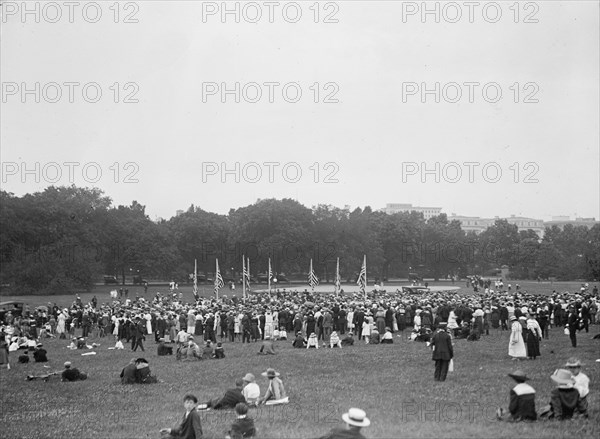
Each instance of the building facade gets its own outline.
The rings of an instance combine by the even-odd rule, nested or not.
[[[388,214],[392,214],[402,212],[408,212],[415,211],[423,214],[425,221],[433,217],[440,215],[442,208],[440,207],[427,207],[413,206],[412,204],[404,203],[388,203],[385,208],[382,209],[382,211]]]

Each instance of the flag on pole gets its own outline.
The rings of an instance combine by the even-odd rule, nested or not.
[[[272,275],[271,262],[269,257],[268,262],[268,287],[269,295],[271,292],[271,281]]]
[[[313,270],[312,259],[310,259],[310,269],[308,277],[308,281],[310,286],[312,290],[319,284],[319,281],[316,275]]]
[[[246,272],[245,257],[246,256],[242,255],[242,284],[243,290],[242,288],[243,294],[243,299],[245,299],[246,293]]]
[[[218,259],[215,260],[216,266],[215,278],[214,283],[214,292],[216,296],[217,300],[218,298],[218,293],[220,289],[224,287],[224,282],[219,270]]]
[[[360,292],[366,294],[367,281],[366,262],[366,255],[364,255],[363,263],[359,275],[357,282],[358,287],[359,285]]]
[[[196,301],[200,300],[199,299],[198,291],[197,274],[197,260],[195,259],[194,275],[193,282],[193,294]]]
[[[243,270],[244,268],[243,275],[243,281],[246,292],[250,290],[250,261],[248,257],[246,260],[245,266],[243,260]]]
[[[341,287],[341,279],[339,269],[339,256],[337,259],[336,271],[335,280],[335,290],[336,294],[339,294]]]

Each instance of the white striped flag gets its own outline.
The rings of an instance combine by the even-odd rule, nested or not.
[[[272,271],[270,257],[268,259],[268,287],[269,295],[271,292],[271,279],[273,274]]]
[[[312,259],[310,259],[310,269],[308,277],[308,282],[312,290],[313,289],[314,291],[315,286],[319,285],[319,280],[313,270]]]
[[[250,261],[247,257],[246,262],[244,269],[243,281],[245,284],[245,288],[248,292],[250,289]]]
[[[339,269],[339,256],[337,259],[336,271],[335,280],[335,288],[336,294],[339,294],[341,287],[341,279]]]
[[[194,282],[193,287],[193,294],[197,302],[199,299],[198,291],[197,274],[197,260],[195,259],[194,275],[193,282]]]
[[[366,255],[364,255],[363,263],[359,275],[357,282],[358,287],[359,285],[360,292],[367,294],[366,293],[367,282],[366,261]]]
[[[216,296],[217,300],[218,298],[218,293],[220,289],[224,287],[224,282],[219,270],[218,259],[215,260],[216,266],[216,270],[214,284],[214,292]]]

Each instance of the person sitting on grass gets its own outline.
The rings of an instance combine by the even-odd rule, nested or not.
[[[255,381],[255,377],[252,373],[247,373],[243,378],[244,387],[242,393],[248,405],[255,406],[260,396],[260,389],[258,385]]]
[[[360,431],[362,427],[368,427],[370,424],[370,420],[366,417],[366,413],[362,410],[357,408],[350,408],[348,412],[342,415],[342,418],[346,425],[345,429],[340,427],[332,429],[329,433],[321,437],[320,439],[365,439],[365,438]]]
[[[355,341],[354,337],[353,336],[353,332],[349,332],[345,338],[341,340],[342,347],[343,346],[353,346]]]
[[[218,342],[216,347],[214,351],[214,358],[217,359],[224,359],[225,357],[224,349],[222,345],[222,342]]]
[[[271,340],[270,336],[266,335],[261,345],[261,347],[258,353],[258,354],[263,355],[275,355],[276,353],[274,349],[273,341]]]
[[[239,378],[235,381],[236,388],[228,389],[222,397],[213,399],[204,404],[202,404],[198,407],[202,410],[211,408],[217,410],[221,409],[228,410],[234,409],[237,404],[241,402],[246,404],[246,401],[242,393],[242,389],[244,385],[243,379]]]
[[[27,352],[24,352],[18,356],[18,363],[25,364],[25,363],[29,363],[30,359]]]
[[[373,325],[371,330],[370,339],[370,343],[376,345],[380,344],[380,334],[377,328]]]
[[[306,347],[307,349],[311,348],[315,348],[318,349],[319,347],[318,339],[315,333],[313,331],[309,336]]]
[[[173,354],[173,347],[171,346],[166,346],[165,342],[165,338],[159,338],[159,343],[157,347],[157,352],[158,356],[174,355]]]
[[[302,332],[300,331],[298,331],[295,338],[293,343],[292,344],[293,347],[296,348],[305,348],[307,343],[306,339],[302,336]]]
[[[381,344],[393,344],[393,335],[390,328],[386,326],[385,331],[385,332],[381,340]]]
[[[89,376],[85,373],[81,372],[76,368],[71,368],[72,364],[70,361],[64,363],[65,370],[61,373],[61,381],[66,382],[79,381],[86,380]]]
[[[232,424],[230,429],[226,436],[226,439],[240,439],[253,437],[256,435],[256,431],[255,424],[253,419],[247,416],[248,410],[248,406],[243,403],[239,403],[235,406],[235,410],[237,418]]]
[[[557,369],[550,377],[558,386],[552,390],[550,404],[541,411],[540,416],[550,419],[564,420],[573,418],[574,414],[576,414],[580,405],[580,393],[575,387],[575,380],[571,372],[565,369]],[[584,417],[588,412],[583,413]]]
[[[212,342],[209,340],[207,341],[202,353],[202,358],[203,360],[207,360],[213,358],[213,354],[214,354],[212,346]]]
[[[198,401],[196,396],[190,394],[186,394],[183,399],[184,407],[186,411],[180,424],[172,428],[164,428],[160,430],[163,439],[168,439],[182,438],[189,439],[201,439],[203,434],[200,415],[196,409]]]
[[[269,404],[285,403],[288,399],[282,380],[278,377],[281,375],[272,368],[266,370],[268,371],[263,372],[261,376],[267,377],[269,381],[269,384],[265,395],[258,400],[258,404]]]
[[[128,365],[123,368],[120,375],[121,380],[121,384],[136,384],[136,375],[137,367],[136,369],[135,359],[131,359]]]
[[[565,366],[572,374],[575,381],[574,387],[578,390],[580,395],[578,407],[578,411],[583,414],[584,417],[588,417],[587,411],[588,407],[587,396],[589,393],[589,383],[590,381],[586,374],[581,373],[581,361],[574,357],[572,357],[567,360],[567,362]]]
[[[336,331],[333,331],[330,336],[329,347],[332,348],[338,346],[341,350],[342,346],[341,341]]]
[[[535,407],[535,390],[529,385],[524,382],[530,380],[523,371],[518,370],[507,375],[517,382],[517,385],[510,390],[510,399],[508,413],[505,413],[504,409],[499,408],[497,412],[498,420],[517,422],[525,420],[534,421],[538,418]]]
[[[189,336],[188,340],[185,346],[178,349],[180,359],[191,360],[204,359],[204,354],[200,354],[200,347],[195,342],[193,336]],[[211,353],[212,355],[212,348]]]
[[[36,346],[36,350],[34,351],[33,355],[35,362],[48,362],[47,353],[47,352],[43,347],[42,343],[38,343]]]
[[[143,358],[139,358],[135,360],[136,371],[135,374],[136,379],[136,383],[143,384],[153,384],[158,382],[158,379],[152,375],[149,366],[149,362]]]

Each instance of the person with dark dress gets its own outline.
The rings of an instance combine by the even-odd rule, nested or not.
[[[579,325],[580,321],[579,318],[578,313],[574,305],[570,305],[568,314],[567,319],[567,323],[569,331],[569,336],[573,347],[577,347],[577,341],[576,334],[579,329]]]
[[[172,439],[176,438],[181,439],[201,439],[203,434],[200,415],[196,409],[198,401],[195,395],[188,394],[184,396],[184,407],[186,411],[180,424],[172,428],[164,428],[159,431],[164,439]]]
[[[453,358],[453,350],[452,341],[450,335],[446,332],[445,327],[447,326],[446,322],[440,322],[440,326],[433,337],[431,339],[431,346],[433,350],[432,358],[435,362],[435,366],[434,381],[445,381],[449,367],[450,360]]]
[[[221,398],[215,398],[211,400],[204,404],[200,404],[200,409],[206,409],[211,408],[216,410],[221,409],[230,410],[235,408],[238,403],[246,403],[245,397],[243,396],[242,391],[244,386],[244,382],[242,378],[238,378],[235,382],[235,388],[230,389],[229,388]]]
[[[214,350],[214,358],[217,359],[221,359],[225,358],[224,348],[223,347],[221,342],[217,342],[217,345]]]
[[[295,348],[299,348],[301,349],[306,347],[306,339],[302,336],[302,332],[300,331],[298,331],[295,339],[292,345]]]
[[[237,419],[233,422],[226,438],[231,439],[240,439],[253,437],[256,435],[256,431],[255,424],[253,419],[247,416],[248,410],[248,406],[244,403],[238,403],[235,408]]]
[[[524,383],[529,379],[523,371],[518,370],[507,375],[512,378],[518,383],[510,390],[510,399],[508,413],[505,413],[503,409],[499,408],[497,414],[499,420],[503,420],[513,422],[517,422],[525,420],[534,421],[538,418],[535,406],[535,391],[531,385]]]
[[[540,354],[540,342],[542,338],[542,331],[537,321],[534,316],[530,314],[527,320],[527,332],[526,345],[527,355],[529,359],[535,360]]]
[[[136,384],[136,373],[137,367],[136,369],[135,359],[131,359],[128,365],[123,368],[120,374],[121,384]]]
[[[43,349],[43,345],[40,343],[38,343],[34,352],[33,351],[33,355],[35,362],[48,362],[47,354],[47,350]]]

